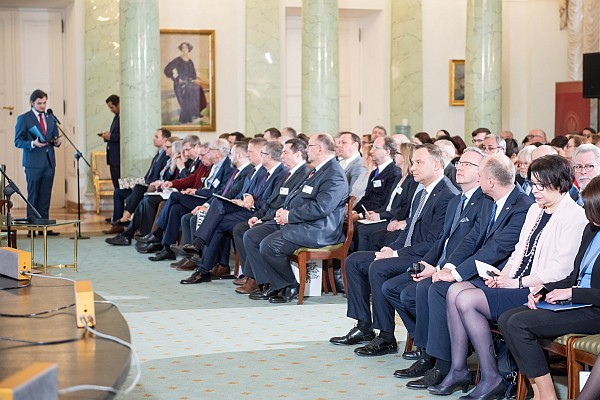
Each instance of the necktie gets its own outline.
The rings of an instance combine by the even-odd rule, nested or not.
[[[223,196],[225,196],[229,190],[233,183],[239,171],[237,168],[233,171],[231,178],[226,185],[222,193]]]
[[[284,178],[284,183],[287,182],[287,181],[291,175],[291,172],[288,172],[286,175],[285,180]]]
[[[495,201],[494,203],[491,214],[489,224],[488,222],[487,233],[485,234],[489,233],[494,224],[496,218],[497,204]]]
[[[427,193],[425,189],[422,189],[418,205],[416,210],[411,218],[411,222],[404,246],[405,247],[411,246],[411,242],[412,236],[416,222],[419,217],[425,202],[426,196],[427,198]]]
[[[374,175],[373,179],[375,179],[379,174],[379,168],[377,167],[374,173]]]
[[[42,113],[39,113],[39,120],[44,136],[46,136],[47,132],[45,124]]]
[[[530,194],[531,190],[531,186],[528,181],[524,181],[523,185],[522,187],[524,192],[528,195]]]
[[[461,200],[455,212],[452,225],[451,227],[450,234],[446,239],[444,243],[444,247],[442,255],[438,261],[438,265],[442,266],[445,262],[446,258],[447,246],[448,240],[449,238],[456,228],[462,212],[464,208],[464,205],[466,201],[466,197],[464,194],[461,196]]]
[[[315,173],[316,169],[313,168],[309,174],[307,180],[311,178]]]

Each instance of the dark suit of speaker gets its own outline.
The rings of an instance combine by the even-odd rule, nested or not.
[[[42,218],[48,219],[56,162],[53,142],[58,136],[58,129],[54,118],[45,118],[46,135],[44,135],[39,119],[38,113],[31,110],[17,117],[14,143],[17,148],[23,149],[23,155],[22,164],[25,168],[27,184],[27,197],[29,201],[38,211]],[[44,147],[33,147],[32,142],[37,139],[48,144]],[[28,205],[27,214],[28,219],[34,218],[33,212]]]
[[[115,190],[119,188],[118,180],[120,177],[120,117],[118,113],[114,117],[110,127],[110,135],[106,145],[107,147],[107,163],[110,169],[111,177]]]
[[[447,262],[453,264],[463,280],[468,280],[477,276],[475,259],[501,268],[513,251],[517,242],[528,211],[533,201],[517,187],[515,186],[506,201],[502,210],[489,231],[488,229],[493,203],[485,204],[482,209],[481,216],[476,222],[475,226],[455,251],[448,258]],[[449,332],[447,327],[446,304],[446,294],[451,282],[435,282],[426,290],[420,291],[417,284],[417,325],[419,317],[421,304],[429,306],[429,325],[427,329],[427,339],[426,344],[421,343],[420,347],[426,347],[429,355],[448,361],[451,361]],[[461,262],[458,256],[462,250],[474,247],[478,249],[474,254]],[[420,327],[417,326],[416,336]]]
[[[407,222],[407,227],[390,247],[398,252],[398,256],[379,260],[375,260],[375,252],[363,251],[351,254],[346,261],[346,270],[348,289],[348,305],[347,316],[360,321],[373,321],[373,327],[389,333],[394,333],[394,309],[382,293],[382,285],[389,279],[394,279],[392,284],[399,287],[404,287],[411,282],[406,270],[413,263],[421,260],[438,238],[442,230],[448,203],[458,192],[447,177],[442,177],[428,196],[419,215],[415,216],[421,193],[417,192],[413,205],[413,213]],[[412,219],[416,220],[411,238],[411,245],[404,247]],[[370,308],[370,299],[373,304],[373,314]]]

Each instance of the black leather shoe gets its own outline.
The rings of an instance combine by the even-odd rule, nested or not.
[[[125,236],[119,234],[117,236],[105,239],[105,242],[112,245],[123,246],[132,244],[131,243],[131,239]]]
[[[439,368],[434,367],[425,373],[425,375],[421,378],[413,381],[409,381],[406,385],[407,388],[412,389],[418,390],[427,389],[432,386],[437,386],[442,382],[445,377]]]
[[[180,284],[195,284],[202,283],[211,282],[212,278],[210,274],[211,273],[204,273],[204,274],[198,269],[196,269],[193,274],[189,277],[180,281]]]
[[[472,373],[469,371],[464,377],[454,382],[450,383],[446,385],[441,384],[436,386],[432,386],[428,388],[429,394],[440,395],[449,395],[453,393],[456,389],[461,388],[463,393],[467,392],[473,378]]]
[[[421,358],[415,362],[409,367],[405,369],[400,369],[395,371],[393,375],[398,378],[412,378],[422,376],[433,367],[429,359]]]
[[[187,244],[182,246],[175,245],[177,244],[172,244],[170,247],[171,251],[173,251],[176,255],[181,256],[188,257],[188,258],[196,255],[198,253],[196,252],[192,252],[187,250],[187,248],[191,245]]]
[[[375,338],[375,332],[371,330],[370,332],[364,333],[357,327],[353,327],[345,336],[338,337],[334,337],[330,338],[329,342],[338,345],[354,345],[359,344],[365,342],[369,342]]]
[[[251,293],[249,296],[250,299],[255,300],[268,300],[279,293],[279,290],[276,290],[272,289],[269,285],[269,287],[260,292],[256,293]]]
[[[198,248],[193,244],[186,244],[182,246],[182,249],[187,252],[195,254],[200,254],[200,249]]]
[[[165,248],[162,248],[164,249],[154,256],[147,258],[151,261],[152,261],[175,260],[176,258],[175,254]]]
[[[153,243],[139,244],[139,242],[136,246],[136,250],[140,253],[146,254],[160,252],[163,248],[162,244],[158,243]]]
[[[417,350],[413,351],[409,351],[405,352],[402,354],[402,358],[406,360],[417,360],[421,357],[422,353],[422,351],[419,347]]]
[[[152,233],[149,234],[138,239],[138,242],[141,243],[160,243],[162,239],[156,236]]]
[[[504,394],[506,393],[507,388],[507,384],[502,380],[497,386],[493,388],[489,391],[479,396],[473,396],[470,394],[462,396],[458,399],[462,400],[483,400],[500,399],[504,398]]]
[[[299,285],[291,285],[281,290],[278,294],[273,296],[269,298],[269,303],[278,304],[288,303],[298,298],[299,292]]]
[[[364,356],[379,356],[398,352],[398,348],[397,343],[395,340],[391,342],[387,342],[383,339],[381,337],[377,336],[368,344],[364,346],[356,348],[354,351],[357,355]]]

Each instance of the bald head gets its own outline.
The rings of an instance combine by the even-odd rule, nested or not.
[[[557,154],[557,151],[551,146],[547,145],[543,145],[534,149],[532,153],[532,161],[547,155],[553,155]]]
[[[547,143],[546,135],[544,131],[538,128],[537,128],[530,130],[527,136],[529,144],[536,143],[540,143],[544,144]]]

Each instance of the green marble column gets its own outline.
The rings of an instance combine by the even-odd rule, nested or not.
[[[281,127],[281,81],[279,4],[279,0],[246,0],[246,133],[251,136],[261,132],[270,127]]]
[[[493,132],[500,132],[502,120],[502,0],[467,0],[467,26],[465,72],[465,134],[468,134],[478,127],[487,127]]]
[[[306,133],[325,132],[336,135],[339,129],[339,68],[338,25],[339,15],[337,0],[302,0],[302,132]]]
[[[158,7],[158,0],[119,0],[120,18],[121,55],[120,59],[121,93],[121,112],[120,116],[121,138],[121,176],[143,177],[156,150],[152,145],[151,137],[161,123],[160,102],[160,57]]]
[[[407,120],[414,133],[422,130],[423,98],[422,48],[422,9],[421,0],[393,0],[391,4],[391,67],[390,132],[394,133],[396,125],[402,125],[403,120]]]

